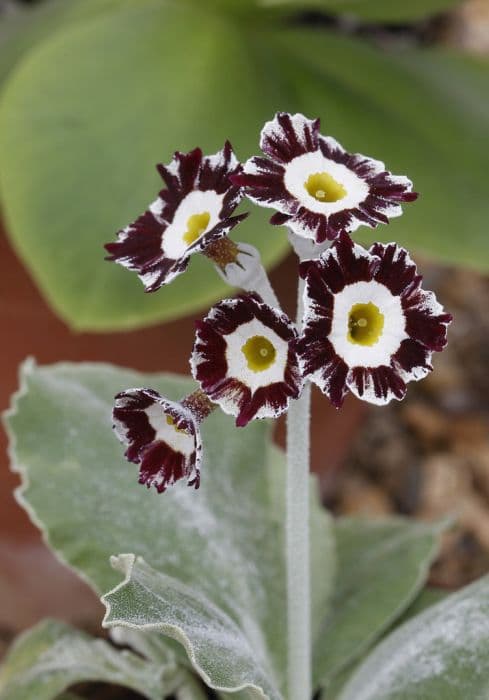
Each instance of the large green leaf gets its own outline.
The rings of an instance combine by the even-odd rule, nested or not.
[[[376,647],[350,680],[340,696],[341,700],[486,700],[489,696],[489,581],[487,577],[448,597],[441,603],[431,607],[399,628]]]
[[[103,682],[124,686],[140,693],[149,700],[159,700],[173,693],[178,684],[177,670],[174,665],[168,667],[151,663],[128,651],[118,651],[104,640],[96,639],[61,622],[48,620],[38,625],[18,638],[9,652],[0,670],[0,700],[52,700],[69,687],[82,682]]]
[[[400,616],[396,616],[389,628],[383,634],[381,638],[391,633],[391,631],[420,613],[446,597],[448,593],[439,589],[432,589],[424,588],[417,596],[414,600]],[[331,700],[335,699],[339,696],[342,689],[367,657],[369,650],[367,650],[347,666],[340,672],[335,674],[333,679],[328,684],[321,695],[321,700]]]
[[[317,681],[326,685],[369,648],[416,597],[425,582],[429,567],[438,550],[440,524],[431,525],[398,519],[371,521],[353,518],[346,518],[338,521],[335,528],[337,548],[338,570],[332,603],[328,613],[323,619],[322,633],[316,645],[314,662]]]
[[[393,172],[409,174],[421,196],[417,202],[405,206],[404,216],[376,229],[363,228],[355,235],[365,242],[397,240],[401,244],[447,262],[472,265],[487,270],[489,263],[489,239],[487,235],[489,204],[486,193],[485,179],[489,162],[486,145],[489,122],[489,71],[486,63],[437,51],[380,51],[358,42],[330,34],[311,30],[278,31],[268,38],[261,57],[269,71],[274,70],[271,80],[284,81],[284,90],[295,95],[284,107],[301,109],[305,114],[322,116],[322,132],[334,135],[350,150],[381,158]]]
[[[39,5],[27,8],[19,6],[16,12],[2,20],[0,24],[0,84],[4,80],[19,60],[38,43],[58,30],[85,19],[99,15],[118,7],[133,4],[135,0],[69,0],[44,0]]]
[[[122,555],[114,560],[114,565],[125,577],[123,582],[102,598],[108,610],[103,623],[107,627],[122,625],[141,631],[152,630],[161,632],[181,642],[185,648],[192,663],[209,687],[224,690],[250,689],[260,697],[263,693],[270,698],[281,697],[273,668],[269,667],[255,645],[264,643],[252,630],[236,624],[235,618],[213,603],[211,598],[201,594],[195,586],[185,586],[178,579],[164,575],[151,567],[141,558],[135,559],[133,555]],[[253,618],[253,609],[249,609],[249,615]]]
[[[191,270],[159,293],[146,296],[135,274],[104,260],[103,243],[115,238],[115,233],[147,207],[162,185],[153,167],[157,161],[167,162],[176,149],[185,150],[201,145],[207,153],[222,148],[225,139],[230,137],[239,155],[246,156],[255,149],[260,126],[281,101],[275,90],[264,93],[256,74],[239,23],[202,8],[154,0],[144,0],[59,32],[27,55],[6,85],[0,108],[0,182],[7,225],[15,245],[55,310],[75,328],[102,330],[136,326],[184,314],[208,304],[228,290],[205,258],[192,261]],[[263,236],[266,213],[262,212],[237,230],[237,238],[259,245],[267,264],[278,259],[287,246],[285,232],[272,228]]]
[[[193,260],[190,271],[159,293],[146,296],[136,275],[103,260],[103,243],[114,238],[116,230],[141,213],[160,187],[153,168],[156,161],[167,161],[175,148],[185,150],[199,144],[210,153],[230,137],[242,159],[257,151],[259,128],[278,109],[301,110],[312,116],[322,115],[324,130],[341,138],[347,147],[383,158],[392,170],[410,175],[423,196],[401,220],[377,232],[363,231],[363,240],[398,238],[400,242],[447,261],[487,267],[489,255],[485,225],[488,213],[485,192],[488,74],[486,64],[430,51],[380,51],[356,41],[318,31],[289,29],[274,23],[266,12],[246,17],[218,10],[216,3],[167,3],[163,0],[105,0],[97,16],[93,0],[77,0],[76,9],[54,25],[58,28],[25,55],[6,84],[0,107],[0,186],[11,239],[54,309],[76,329],[105,330],[135,327],[191,312],[215,300],[225,289],[206,259]],[[270,212],[256,209],[236,233],[236,237],[259,245],[267,264],[277,260],[286,248],[285,231],[264,225]],[[249,3],[237,1],[233,8],[251,9]]]
[[[418,20],[450,9],[461,3],[462,0],[334,0],[261,0],[261,6],[269,8],[282,8],[287,11],[302,9],[317,9],[329,13],[333,13],[353,15],[363,20],[369,21],[390,22],[397,23]]]
[[[85,577],[99,591],[109,591],[121,578],[108,567],[110,554],[133,553],[142,557],[162,577],[200,601],[207,600],[218,618],[231,620],[235,631],[247,640],[247,647],[231,646],[227,649],[227,675],[192,661],[208,683],[218,688],[263,687],[271,697],[279,698],[285,683],[285,651],[284,530],[280,491],[284,490],[284,469],[274,448],[270,453],[269,426],[258,421],[244,429],[235,429],[233,420],[217,411],[203,424],[204,458],[201,487],[197,492],[181,483],[162,496],[137,485],[137,468],[124,460],[121,448],[111,431],[111,409],[114,393],[131,386],[150,386],[175,399],[190,391],[194,385],[191,381],[166,375],[145,375],[104,365],[60,365],[40,369],[29,364],[24,371],[23,386],[8,420],[12,461],[24,484],[18,497],[59,557]],[[315,582],[313,619],[317,619],[330,593],[332,536],[328,520],[313,500],[313,572],[323,568],[324,574]],[[174,636],[180,641],[184,634],[175,607]],[[254,664],[243,656],[252,649]],[[247,663],[245,676],[236,670]]]

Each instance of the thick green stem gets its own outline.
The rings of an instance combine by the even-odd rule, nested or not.
[[[287,418],[287,473],[286,496],[286,546],[288,637],[288,700],[311,700],[312,694],[311,667],[310,557],[309,514],[309,464],[310,442],[310,384],[306,384],[300,399],[291,403]],[[300,329],[303,312],[303,281],[300,279],[298,293],[297,325]]]

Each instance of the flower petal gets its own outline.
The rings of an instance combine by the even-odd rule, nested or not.
[[[266,123],[262,130],[260,140],[260,147],[263,152],[275,161],[287,163],[295,157],[311,151],[317,150],[320,123],[320,119],[310,120],[300,113],[293,115],[284,112],[280,112],[275,115],[274,119]]]

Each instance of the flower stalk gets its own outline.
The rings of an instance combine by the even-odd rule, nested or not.
[[[276,309],[281,309],[280,303],[271,284],[269,277],[262,263],[259,251],[254,247],[245,243],[236,244],[236,253],[234,258],[227,261],[225,265],[221,265],[216,262],[215,268],[220,277],[231,286],[239,288],[245,291],[258,294],[265,303]]]
[[[310,420],[310,384],[306,384],[299,400],[292,403],[287,414],[287,438],[286,442],[287,460],[286,489],[286,548],[287,596],[288,664],[288,690],[290,700],[308,700],[312,697],[311,660],[311,594],[310,571],[309,494]],[[300,279],[298,284],[297,323],[300,332],[302,322],[304,281]]]

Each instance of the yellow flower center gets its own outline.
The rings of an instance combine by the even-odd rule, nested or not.
[[[366,346],[372,346],[377,343],[382,334],[384,326],[384,316],[375,304],[370,303],[360,303],[353,305],[350,311],[348,319],[348,339],[351,343]]]
[[[241,349],[246,358],[249,369],[255,372],[260,372],[266,370],[274,363],[276,356],[276,350],[272,343],[266,338],[263,336],[253,336],[247,340]]]
[[[173,427],[176,432],[181,433],[187,434],[187,432],[185,429],[177,427],[175,419],[171,416],[170,415],[166,415],[166,421],[168,425]]]
[[[330,175],[326,172],[319,173],[315,173],[310,175],[304,186],[310,196],[321,202],[329,202],[329,203],[338,201],[345,197],[347,193],[345,188]]]
[[[205,231],[210,221],[210,212],[201,212],[203,213],[191,215],[187,221],[187,230],[183,237],[184,242],[188,245],[190,245],[196,241]]]

